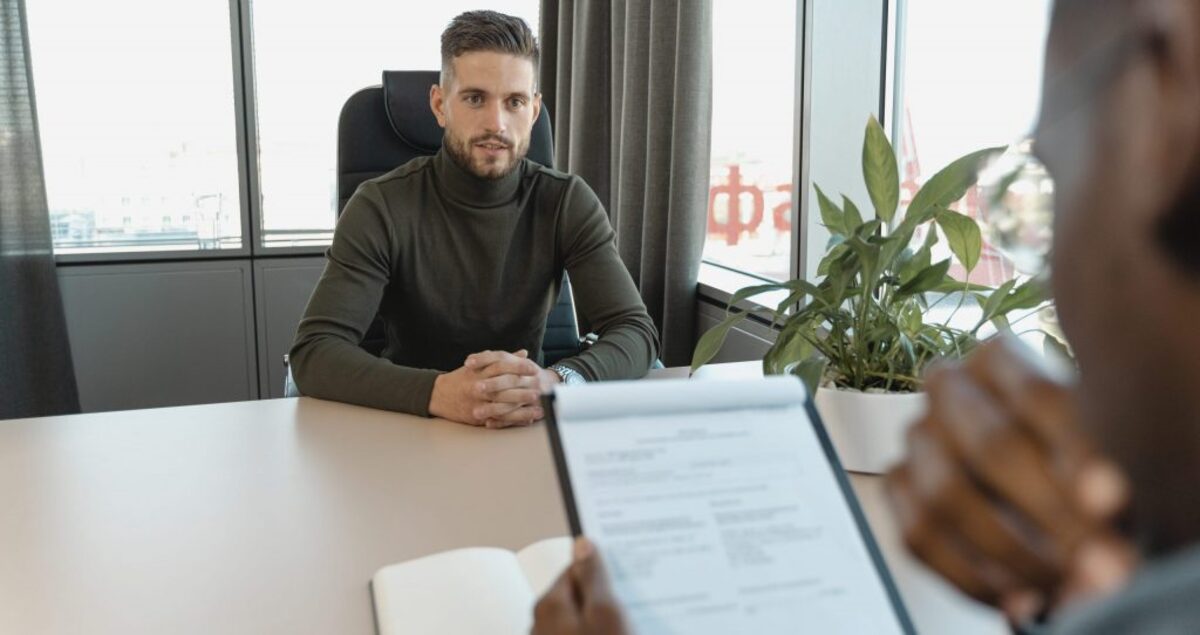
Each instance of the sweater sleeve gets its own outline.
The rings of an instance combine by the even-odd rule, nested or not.
[[[369,353],[358,346],[376,314],[391,275],[395,230],[386,213],[386,204],[377,185],[368,181],[349,200],[337,225],[324,270],[306,308],[289,355],[294,378],[299,389],[305,395],[429,417],[428,405],[438,371],[403,367]]]
[[[569,186],[561,210],[558,241],[561,256],[570,279],[577,307],[599,336],[596,344],[576,356],[564,359],[561,363],[579,372],[588,380],[638,379],[645,375],[657,357],[659,344],[657,330],[626,267],[620,258],[615,245],[615,233],[599,199],[583,181],[576,176]]]

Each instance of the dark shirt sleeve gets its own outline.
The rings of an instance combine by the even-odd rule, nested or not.
[[[638,379],[645,375],[657,357],[659,344],[657,330],[628,271],[618,255],[613,228],[598,198],[582,180],[577,177],[572,179],[564,198],[560,218],[558,242],[561,257],[570,278],[577,308],[599,336],[598,342],[578,355],[565,359],[561,363],[579,372],[588,380]]]
[[[377,312],[392,271],[392,253],[390,245],[395,244],[395,228],[389,221],[384,200],[376,184],[367,181],[351,198],[338,222],[324,271],[310,299],[289,355],[292,371],[299,390],[305,395],[429,417],[428,405],[438,371],[403,367],[364,351],[359,345]]]

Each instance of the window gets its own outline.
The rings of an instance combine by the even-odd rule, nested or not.
[[[241,248],[241,206],[238,177],[229,6],[223,2],[163,2],[159,0],[116,0],[100,3],[83,0],[38,0],[26,3],[47,192],[56,253],[218,249]],[[192,227],[180,227],[167,220],[184,212],[197,220]]]
[[[440,34],[455,15],[480,7],[478,0],[444,0],[436,3],[380,2],[373,0],[345,0],[333,12],[323,5],[298,3],[285,0],[256,0],[251,4],[254,35],[255,81],[263,243],[268,246],[289,246],[324,243],[331,237],[336,217],[336,132],[338,116],[344,102],[358,89],[379,84],[382,70],[440,69]],[[509,0],[489,3],[489,8],[522,17],[537,34],[540,0]]]
[[[792,224],[792,188],[794,173],[796,0],[750,0],[746,2],[713,2],[713,98],[710,190],[704,258],[710,262],[770,279],[789,279],[795,239]]]
[[[902,184],[902,206],[907,204],[925,179],[961,155],[983,148],[1013,143],[1032,129],[1038,109],[1041,84],[1043,50],[1051,0],[1013,0],[1005,3],[965,2],[958,0],[922,0],[904,3],[900,52],[896,69],[895,117]],[[979,265],[971,274],[971,281],[995,286],[1017,275],[1010,261],[985,242]],[[973,188],[959,204],[958,210],[978,219],[978,192]],[[961,279],[965,272],[956,264],[950,273]],[[951,256],[942,240],[942,258]]]

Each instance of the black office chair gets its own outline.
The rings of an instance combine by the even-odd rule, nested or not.
[[[441,148],[443,132],[429,106],[429,88],[440,80],[438,71],[383,71],[382,85],[364,88],[352,95],[342,108],[338,124],[337,184],[339,215],[358,186],[365,181],[384,174],[416,157],[433,155]],[[586,340],[581,340],[569,281],[564,273],[560,295],[547,317],[542,346],[544,365],[548,366],[563,358],[577,354]],[[553,142],[548,108],[544,106],[533,128],[527,158],[548,167],[553,167]],[[381,318],[377,316],[359,345],[373,355],[380,356],[386,342]],[[285,396],[298,396],[289,367],[285,384]]]

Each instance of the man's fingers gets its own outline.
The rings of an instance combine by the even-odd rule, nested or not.
[[[1036,620],[1038,615],[1046,609],[1046,597],[1043,593],[1033,590],[1023,589],[1006,595],[1000,599],[999,607],[1008,619],[1013,631],[1017,633],[1020,627]]]
[[[911,463],[908,473],[912,491],[948,533],[956,534],[962,542],[989,564],[982,565],[994,569],[992,576],[1001,587],[996,590],[1001,593],[1028,586],[1044,589],[1058,582],[1063,562],[1061,555],[1046,547],[1045,540],[1015,523],[977,489],[974,483],[952,460],[948,450],[939,446],[938,440],[927,431],[925,425],[919,424],[911,429],[908,448]]]
[[[534,624],[531,635],[567,635],[581,632],[580,618],[581,609],[577,603],[572,579],[569,572],[564,571],[534,607]]]
[[[485,417],[486,421],[485,425],[490,428],[503,428],[507,427],[529,425],[543,418],[543,412],[540,405],[527,405],[516,407],[505,414],[491,417]],[[508,407],[508,404],[492,404],[498,406],[503,406]]]
[[[1111,533],[1091,537],[1081,545],[1074,555],[1070,573],[1060,591],[1059,602],[1068,603],[1079,599],[1092,598],[1114,592],[1125,584],[1138,566],[1139,558],[1135,549],[1129,541]]]
[[[492,393],[489,397],[493,402],[520,405],[525,405],[538,404],[541,394],[537,389],[519,388]]]
[[[531,389],[536,390],[538,386],[538,377],[525,375],[505,374],[478,381],[475,388],[476,396],[482,399],[492,399],[492,395],[499,392],[515,389]]]
[[[911,552],[967,595],[984,602],[991,603],[997,599],[996,592],[983,578],[972,561],[959,548],[955,541],[947,537],[936,521],[921,504],[912,484],[908,463],[904,464],[888,473],[886,481],[891,506],[905,542]]]
[[[1004,404],[998,402],[966,373],[942,371],[931,375],[926,383],[930,403],[929,426],[957,456],[970,475],[977,479],[1008,505],[1024,516],[1037,528],[1056,538],[1060,548],[1068,549],[1084,535],[1089,527],[1073,512],[1073,493],[1063,487],[1062,480],[1051,473],[1048,460],[1041,447],[1031,439]]]
[[[515,404],[491,402],[486,402],[475,406],[472,410],[472,415],[475,420],[484,420],[502,417],[520,408],[521,404]]]
[[[1130,498],[1130,486],[1125,476],[1109,461],[1098,457],[1091,457],[1080,470],[1075,479],[1077,501],[1082,510],[1095,518],[1103,520],[1112,520],[1125,510]]]
[[[574,581],[580,596],[585,623],[597,633],[627,633],[624,617],[619,605],[612,593],[606,567],[603,559],[593,544],[585,538],[579,537],[575,541],[573,561],[568,571]]]
[[[1076,461],[1091,454],[1091,449],[1073,424],[1078,418],[1074,396],[1044,363],[1035,358],[1029,348],[1013,338],[1002,337],[988,343],[964,362],[965,370],[1014,412],[1017,421],[1027,428],[1036,441],[1058,460]]]
[[[525,349],[521,349],[515,352],[487,350],[469,355],[464,362],[465,367],[477,370],[501,361],[507,361],[524,360],[528,358],[528,351]]]
[[[485,366],[480,366],[476,369],[482,379],[488,379],[506,374],[521,376],[536,376],[541,368],[531,360],[511,356],[489,364]]]

